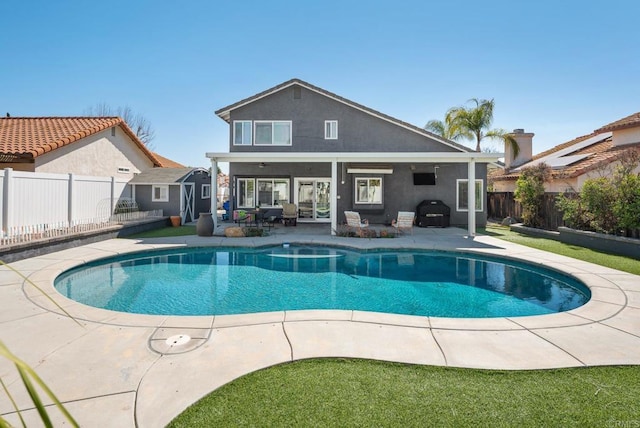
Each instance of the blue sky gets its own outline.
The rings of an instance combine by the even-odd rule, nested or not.
[[[0,35],[4,45],[0,70],[0,115],[10,111],[12,116],[79,116],[100,102],[116,107],[125,105],[144,115],[155,127],[154,151],[190,166],[209,166],[205,152],[228,151],[228,125],[214,114],[216,110],[295,77],[412,124],[423,126],[429,119],[442,119],[448,108],[463,104],[471,98],[495,98],[494,128],[522,128],[535,134],[533,152],[537,153],[640,110],[640,2],[632,0],[602,2],[564,1],[389,1],[188,1],[22,1],[5,2],[0,9]]]

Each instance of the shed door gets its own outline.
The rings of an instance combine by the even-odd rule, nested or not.
[[[194,191],[195,187],[195,183],[183,183],[183,192],[182,213],[182,220],[183,224],[194,221],[195,192]]]

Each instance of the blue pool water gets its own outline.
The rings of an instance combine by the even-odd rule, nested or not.
[[[69,298],[90,306],[131,313],[170,315],[218,315],[305,309],[344,309],[439,317],[509,317],[546,314],[570,310],[585,304],[590,298],[589,289],[572,277],[526,264],[460,253],[393,250],[357,251],[328,247],[252,248],[201,248],[141,253],[100,260],[65,272],[56,279],[55,288]]]

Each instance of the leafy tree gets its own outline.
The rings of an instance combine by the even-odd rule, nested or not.
[[[144,144],[150,149],[152,148],[151,142],[155,137],[155,131],[149,121],[142,115],[138,113],[134,113],[132,109],[127,106],[114,108],[104,103],[99,103],[94,107],[90,107],[83,113],[88,116],[105,117],[117,116],[122,118],[132,130],[139,139]]]
[[[534,166],[523,168],[522,172],[516,183],[516,189],[514,193],[514,198],[522,205],[522,212],[523,222],[526,226],[537,227],[542,226],[543,222],[542,213],[542,206],[545,192],[544,183],[549,180],[551,173],[551,168],[544,162]]]
[[[474,98],[468,101],[475,104],[469,108],[462,106],[453,108],[448,111],[447,116],[451,115],[451,123],[454,128],[459,128],[465,136],[471,135],[476,141],[476,151],[481,151],[481,141],[486,138],[499,139],[511,146],[515,156],[519,153],[519,147],[516,141],[512,135],[503,129],[490,129],[493,121],[493,112],[495,103],[493,99],[489,100],[483,100]]]

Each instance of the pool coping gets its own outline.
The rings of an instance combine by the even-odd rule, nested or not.
[[[640,277],[630,274],[484,236],[470,238],[454,231],[379,240],[312,235],[304,236],[276,236],[265,238],[182,237],[149,239],[113,239],[20,261],[10,264],[49,294],[84,325],[82,331],[36,290],[5,267],[0,270],[0,297],[13,296],[0,323],[3,327],[3,341],[16,353],[49,376],[46,380],[82,424],[91,425],[98,421],[96,414],[111,414],[117,408],[117,426],[164,426],[185,408],[210,391],[244,374],[276,364],[314,357],[341,357],[368,358],[407,363],[490,369],[542,369],[640,363]],[[588,286],[593,296],[588,303],[571,311],[541,316],[473,319],[424,317],[355,311],[286,311],[254,314],[195,317],[123,314],[86,306],[63,297],[52,288],[55,277],[69,268],[104,257],[140,251],[192,246],[260,246],[277,245],[283,243],[329,245],[360,249],[419,249],[453,251],[501,257],[541,265],[578,278]],[[85,381],[81,379],[69,385],[64,370],[74,363],[89,372]],[[98,387],[90,381],[94,372],[121,377]],[[16,377],[0,364],[0,373],[4,380],[6,372],[12,389],[20,385]],[[192,340],[174,347],[167,339],[187,334]],[[104,349],[99,358],[85,359],[93,354],[83,343]],[[31,331],[40,343],[31,343],[22,336]],[[0,405],[0,415],[12,417],[11,410]],[[48,337],[38,330],[49,331],[54,326],[60,327]],[[19,404],[28,408],[25,398],[18,393]]]

